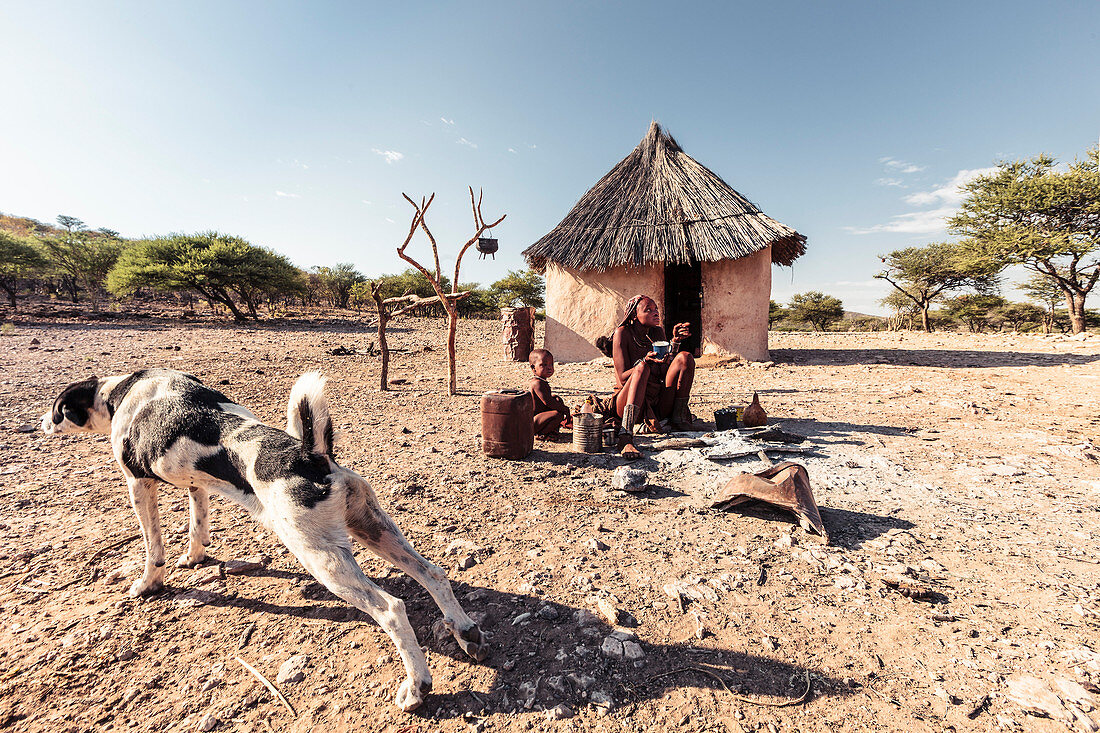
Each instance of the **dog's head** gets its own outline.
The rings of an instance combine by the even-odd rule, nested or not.
[[[47,434],[58,434],[74,432],[108,432],[110,427],[111,416],[101,392],[102,381],[94,377],[68,385],[55,400],[51,411],[42,416],[42,429]]]

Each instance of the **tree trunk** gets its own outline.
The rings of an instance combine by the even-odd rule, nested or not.
[[[449,317],[448,352],[449,392],[452,396],[457,394],[456,355],[457,308],[456,303],[451,303],[449,307],[445,307]]]
[[[380,293],[380,289],[373,289],[372,296],[377,305],[378,313],[378,325],[377,329],[381,354],[381,374],[380,391],[388,391],[388,376],[389,350],[386,335],[386,326],[389,319],[389,314],[387,308],[383,303],[383,299]]]
[[[1071,325],[1071,330],[1073,334],[1082,333],[1086,331],[1085,307],[1085,295],[1078,293],[1074,293],[1066,292],[1066,299]]]
[[[923,330],[928,333],[932,333],[932,329],[929,316],[929,310],[930,304],[925,303],[921,305],[921,317]]]

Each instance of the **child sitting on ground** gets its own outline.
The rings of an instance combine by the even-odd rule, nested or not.
[[[553,395],[548,380],[554,373],[554,362],[552,353],[544,349],[533,349],[528,359],[533,373],[529,386],[534,405],[534,432],[536,436],[552,440],[562,427],[571,427],[571,415],[563,400]]]

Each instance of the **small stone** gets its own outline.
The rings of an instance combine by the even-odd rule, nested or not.
[[[201,718],[196,727],[200,732],[207,733],[215,728],[220,722],[216,717],[211,714],[206,714]]]
[[[834,586],[842,589],[853,588],[856,584],[856,580],[847,575],[838,577],[834,581]]]
[[[599,617],[591,611],[587,609],[580,609],[573,613],[573,621],[580,626],[590,626],[599,623]]]
[[[238,575],[248,573],[264,568],[269,561],[269,558],[263,555],[258,555],[244,560],[229,560],[224,563],[224,570],[226,574],[233,575]]]
[[[565,719],[573,717],[574,713],[572,709],[567,705],[563,703],[545,711],[546,719],[552,721]]]
[[[779,641],[774,637],[766,635],[762,639],[762,643],[764,647],[770,651],[776,651],[779,647]]]
[[[280,667],[276,680],[278,684],[295,683],[302,681],[305,677],[305,670],[309,661],[309,655],[299,654],[291,657],[284,662]]]
[[[458,570],[462,571],[470,569],[477,564],[476,558],[472,555],[467,555],[459,560],[457,564]]]
[[[635,493],[643,491],[646,487],[648,483],[649,475],[646,471],[628,466],[621,466],[616,468],[612,475],[611,484],[613,489],[630,493]]]
[[[526,612],[516,616],[511,623],[514,626],[524,622],[531,618],[533,614],[530,612]]]
[[[585,542],[585,546],[596,551],[606,551],[610,549],[610,546],[595,538],[591,538]]]
[[[601,716],[605,716],[611,712],[614,708],[614,702],[610,695],[606,692],[597,690],[592,692],[589,696],[589,701],[596,709],[597,714]]]
[[[790,549],[796,542],[795,538],[789,534],[784,534],[773,543],[777,549]]]
[[[607,621],[613,625],[618,625],[622,612],[606,599],[602,598],[597,601],[597,608]]]
[[[375,664],[375,666],[382,666],[391,663],[393,660],[392,656],[388,654],[382,654],[377,657]]]

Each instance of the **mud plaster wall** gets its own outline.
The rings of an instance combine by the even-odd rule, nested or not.
[[[759,361],[768,359],[768,311],[771,288],[771,247],[739,260],[730,260],[702,264],[703,301],[702,318],[703,354],[736,354],[747,360]]]
[[[610,336],[623,314],[626,301],[638,293],[650,295],[659,303],[663,301],[664,285],[664,266],[648,266],[641,268],[617,268],[609,270],[580,272],[549,262],[545,271],[546,284],[546,318],[544,344],[558,362],[588,361],[602,355],[593,343],[600,336]]]

